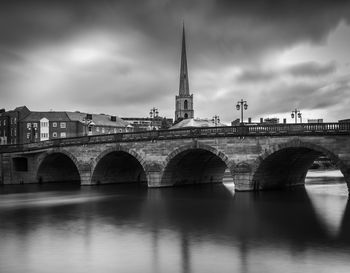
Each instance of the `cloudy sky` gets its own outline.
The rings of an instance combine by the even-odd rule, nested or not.
[[[145,117],[153,106],[158,108],[161,116],[174,117],[175,97],[179,88],[179,76],[182,22],[185,21],[190,90],[194,95],[195,117],[207,118],[218,114],[223,122],[228,122],[239,117],[239,113],[235,108],[236,102],[242,98],[247,100],[249,105],[246,115],[256,119],[260,117],[286,117],[291,123],[290,112],[296,108],[301,109],[304,118],[322,118],[328,122],[350,117],[350,1],[274,0],[261,1],[167,0],[90,1],[24,0],[2,0],[0,4],[0,108],[11,109],[20,105],[26,105],[32,110],[63,110]]]

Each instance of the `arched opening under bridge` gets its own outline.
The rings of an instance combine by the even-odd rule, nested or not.
[[[122,183],[130,183],[135,182],[142,183],[146,183],[147,181],[146,175],[143,167],[137,158],[130,154],[124,151],[113,151],[101,157],[98,161],[93,171],[92,180],[92,184]]]
[[[195,184],[214,183],[222,183],[225,174],[225,170],[228,168],[226,162],[218,155],[208,150],[200,148],[191,148],[177,154],[170,158],[162,176],[162,184],[178,186],[179,185]]]
[[[56,153],[52,153],[47,155],[41,162],[38,169],[37,174],[37,180],[39,184],[43,183],[54,182],[67,182],[76,184],[80,184],[80,174],[76,162],[72,158],[67,155],[63,153],[58,152]]]
[[[319,165],[319,159],[326,161],[325,166],[329,169],[325,172],[337,171],[338,176],[342,176],[338,181],[341,182],[345,182],[344,178],[341,174],[341,168],[339,160],[335,155],[322,149],[310,147],[286,147],[278,150],[269,155],[261,161],[253,177],[254,188],[257,190],[262,189],[273,189],[301,185],[305,185],[305,181],[309,182],[313,179],[309,179],[317,166]],[[327,178],[323,180],[324,183],[331,182]],[[319,173],[320,177],[325,174]]]

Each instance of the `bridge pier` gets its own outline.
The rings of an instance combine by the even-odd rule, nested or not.
[[[154,171],[153,172],[149,172],[147,173],[148,187],[150,188],[154,188],[161,187],[172,186],[170,185],[166,185],[161,183],[162,173],[158,171]]]
[[[77,167],[79,172],[80,178],[80,185],[85,186],[93,185],[92,180],[91,165],[87,162],[80,162]]]
[[[148,162],[146,165],[145,169],[148,185],[149,188],[151,188],[166,187],[173,186],[173,184],[164,182],[165,181],[162,181],[164,167],[160,163],[156,162]]]
[[[253,175],[250,173],[236,173],[235,175],[234,173],[233,179],[235,186],[235,191],[251,191],[256,190],[254,186],[254,184],[252,180]]]
[[[241,162],[231,168],[231,172],[235,186],[235,191],[251,191],[256,190],[254,185],[253,178],[253,173],[254,175],[252,168],[249,164],[245,162]]]

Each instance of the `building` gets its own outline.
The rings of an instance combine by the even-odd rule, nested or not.
[[[181,59],[180,72],[179,95],[176,96],[175,101],[175,123],[176,123],[184,119],[192,118],[194,117],[193,102],[193,96],[190,92],[189,87],[189,81],[187,65],[186,47],[185,36],[185,29],[183,24],[182,41],[182,46]]]
[[[265,118],[263,124],[278,124],[279,122],[279,118]]]
[[[153,118],[149,117],[144,118],[130,117],[123,117],[120,119],[122,119],[130,124],[135,132],[141,131],[156,130],[162,130],[167,129],[171,127],[173,123],[173,119],[164,117],[157,117]]]
[[[179,122],[172,126],[171,129],[189,128],[208,127],[219,127],[228,126],[219,122],[216,124],[210,119],[202,119],[196,118],[192,118],[190,119],[186,119]]]
[[[30,111],[27,107],[23,106],[7,112],[0,109],[0,140],[2,145],[7,144],[14,144],[27,143],[62,138],[82,136],[87,135],[110,134],[133,131],[133,127],[127,122],[118,117],[104,114],[94,114],[82,113],[78,111],[74,112],[62,111]]]
[[[88,135],[111,134],[131,131],[131,129],[128,122],[124,121],[118,117],[102,114],[90,114],[79,112],[62,112],[50,111],[48,112],[32,112],[20,122],[22,124],[21,129],[21,143],[25,143],[55,139],[60,138],[74,137]]]
[[[323,119],[308,119],[308,123],[323,123]]]
[[[30,113],[29,109],[25,106],[21,106],[9,111],[5,111],[5,109],[1,109],[0,112],[0,143],[1,145],[10,144],[15,144],[20,143],[19,138],[20,140],[20,125],[19,121],[25,117]]]

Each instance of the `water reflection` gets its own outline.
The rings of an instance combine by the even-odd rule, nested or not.
[[[350,247],[350,207],[347,197],[342,194],[348,191],[344,185],[312,186],[285,191],[233,194],[225,185],[215,185],[160,189],[148,189],[142,186],[124,185],[115,185],[90,188],[66,188],[63,192],[57,189],[35,186],[19,189],[1,187],[0,204],[0,272],[104,272],[290,272],[348,272],[350,265],[348,258]]]

